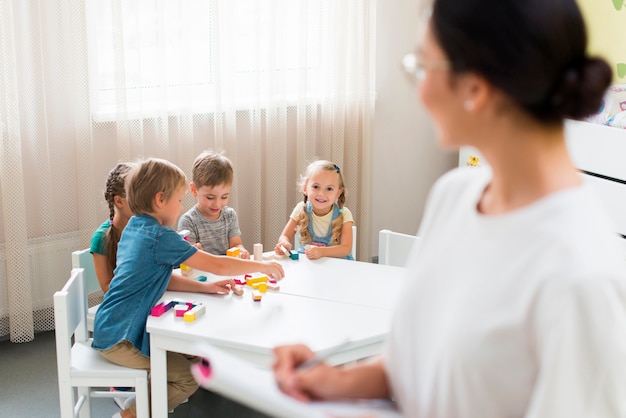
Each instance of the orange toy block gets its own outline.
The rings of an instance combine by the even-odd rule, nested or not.
[[[262,282],[267,283],[269,279],[267,275],[260,275],[256,276],[246,277],[246,283],[248,286],[252,286],[256,283],[260,283]]]
[[[253,300],[256,301],[261,301],[262,297],[262,295],[260,291],[256,290],[255,289],[252,293]]]
[[[238,247],[232,247],[226,251],[226,255],[232,257],[239,257],[240,255],[241,249]]]

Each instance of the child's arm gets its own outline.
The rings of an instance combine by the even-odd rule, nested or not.
[[[215,294],[213,293],[225,294],[229,293],[236,285],[233,279],[222,280],[214,282],[203,282],[176,274],[172,274],[167,289],[171,291],[179,291],[199,293],[204,293]]]
[[[283,246],[285,249],[290,250],[293,248],[291,242],[293,241],[297,224],[294,219],[290,218],[288,222],[284,228],[281,234],[275,247],[276,254],[283,255],[283,250],[279,247]]]
[[[238,275],[249,273],[260,272],[268,275],[277,280],[284,278],[284,272],[282,266],[278,263],[247,260],[225,256],[218,256],[199,250],[182,263],[192,268],[212,273],[219,276]]]
[[[240,258],[245,259],[250,259],[250,254],[245,248],[242,242],[241,236],[239,235],[240,236],[236,236],[229,238],[229,248],[237,247],[240,248]]]
[[[95,271],[100,287],[105,294],[109,289],[110,283],[113,277],[113,273],[106,257],[102,254],[92,253]]]
[[[353,241],[352,228],[353,222],[345,222],[342,227],[341,235],[339,244],[334,246],[320,247],[312,245],[305,250],[305,255],[310,259],[317,259],[323,257],[330,257],[343,258],[349,256],[352,250],[352,239]]]

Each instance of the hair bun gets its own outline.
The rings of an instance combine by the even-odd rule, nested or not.
[[[551,104],[556,116],[567,118],[581,119],[596,113],[600,107],[606,90],[611,83],[612,75],[610,67],[603,59],[595,58],[585,58],[576,64],[569,67],[562,73],[561,81],[551,99]]]

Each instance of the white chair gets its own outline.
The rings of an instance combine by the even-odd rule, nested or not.
[[[87,308],[84,275],[84,268],[72,269],[70,277],[63,289],[54,293],[55,333],[61,418],[90,417],[91,413],[90,398],[136,397],[137,416],[141,418],[149,418],[148,376],[147,371],[119,366],[108,361],[92,348],[86,325],[86,314]],[[109,392],[111,386],[135,387],[135,392]],[[93,390],[92,388],[106,388],[106,391]]]
[[[353,224],[352,229],[352,236],[353,234],[352,241],[352,249],[351,254],[355,261],[356,259],[357,261],[357,255],[356,251],[357,247],[357,229],[356,225]]]
[[[402,267],[406,267],[409,256],[414,246],[419,244],[420,238],[416,236],[395,232],[384,229],[379,231],[379,254],[378,263],[382,264]]]
[[[86,296],[101,289],[95,270],[92,255],[89,248],[88,249],[73,251],[72,254],[72,268],[84,268],[84,277]],[[95,315],[99,305],[96,305],[88,309],[87,316],[87,327],[88,331],[93,332]]]

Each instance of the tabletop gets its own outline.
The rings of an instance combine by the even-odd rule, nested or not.
[[[395,302],[401,291],[406,272],[404,268],[331,258],[312,260],[301,254],[299,260],[280,258],[276,260],[282,264],[285,271],[285,278],[278,282],[281,288],[277,291],[268,290],[258,303],[251,298],[252,288],[244,287],[244,295],[210,295],[167,291],[161,300],[177,298],[205,305],[206,314],[192,322],[186,322],[171,311],[159,317],[148,317],[147,326],[151,341],[152,411],[153,417],[165,417],[167,413],[166,350],[199,356],[196,342],[204,341],[265,368],[272,364],[272,347],[287,343],[304,343],[319,353],[349,341],[342,350],[329,357],[329,364],[342,364],[381,353],[385,337],[389,330]],[[209,281],[242,276],[222,277],[196,271],[194,275],[205,275]]]

